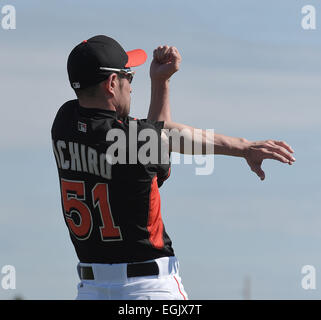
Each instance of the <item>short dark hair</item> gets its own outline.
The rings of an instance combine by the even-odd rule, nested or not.
[[[93,97],[97,94],[99,87],[100,83],[93,85],[89,87],[87,87],[83,89],[74,89],[75,93],[77,97],[77,98],[88,97]]]
[[[76,95],[78,99],[84,97],[88,97],[90,98],[95,97],[99,89],[100,83],[102,82],[99,82],[99,83],[83,89],[74,89]],[[122,79],[123,78],[121,74],[117,73],[116,72],[118,79]],[[112,72],[108,75],[106,75],[106,79],[102,81],[104,81],[108,79],[112,73]],[[120,85],[122,85],[121,83],[120,81]]]

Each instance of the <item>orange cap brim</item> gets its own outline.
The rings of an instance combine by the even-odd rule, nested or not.
[[[133,50],[126,52],[128,56],[128,61],[126,65],[124,66],[127,68],[133,67],[141,65],[146,62],[147,56],[147,55],[145,51],[141,49],[136,49],[134,50]]]

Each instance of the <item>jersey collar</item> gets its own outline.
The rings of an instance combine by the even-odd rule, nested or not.
[[[79,102],[77,105],[78,112],[82,115],[88,117],[97,116],[108,117],[117,118],[117,116],[116,111],[102,109],[100,108],[86,108],[79,105]]]

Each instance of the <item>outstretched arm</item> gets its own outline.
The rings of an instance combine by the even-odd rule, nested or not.
[[[165,128],[163,136],[168,140],[169,147],[169,151],[187,154],[218,154],[245,158],[252,171],[256,173],[263,181],[265,177],[265,174],[261,167],[262,163],[264,159],[273,159],[291,165],[296,159],[292,156],[293,150],[286,142],[274,140],[256,141],[249,141],[243,138],[230,137],[212,132],[207,130],[197,129],[183,124],[175,123],[171,121],[166,121],[164,127]]]
[[[171,47],[167,46],[160,46],[154,50],[153,55],[153,59],[150,67],[151,89],[151,98],[149,112],[147,118],[151,120],[158,121],[171,121],[170,105],[169,92],[169,80],[172,75],[179,70],[180,63],[181,61],[181,57],[178,51],[175,47]]]

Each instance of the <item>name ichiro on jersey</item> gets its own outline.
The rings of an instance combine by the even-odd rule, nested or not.
[[[124,130],[115,128],[108,131],[106,135],[106,141],[109,145],[105,152],[98,152],[95,148],[82,144],[76,142],[60,140],[56,142],[52,140],[53,149],[57,163],[59,169],[68,170],[93,174],[107,179],[111,179],[111,169],[112,165],[117,163],[124,164],[137,164],[138,160],[142,164],[147,164],[149,163],[156,164],[160,162],[167,164],[169,163],[168,149],[168,143],[161,143],[161,159],[159,159],[159,139],[156,132],[151,129],[142,129],[137,135],[137,123],[134,121],[130,121],[129,128],[128,142],[129,148],[126,148],[127,140]],[[78,130],[86,134],[87,128],[86,123],[78,122]]]
[[[111,162],[107,160],[106,153],[98,153],[97,150],[89,146],[75,142],[60,140],[56,141],[56,144],[54,140],[52,142],[54,154],[56,159],[57,165],[59,169],[68,170],[79,172],[83,172],[93,174],[97,176],[100,176],[106,179],[111,179]]]

